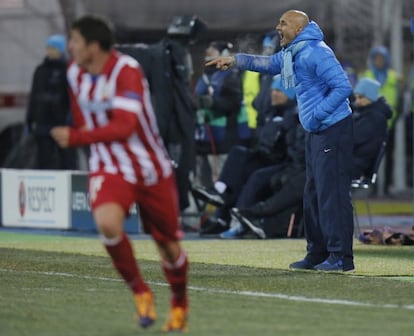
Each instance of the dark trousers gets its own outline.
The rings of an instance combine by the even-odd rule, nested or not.
[[[297,206],[301,206],[303,202],[303,192],[305,181],[305,171],[293,177],[284,184],[283,184],[279,190],[273,190],[269,197],[266,198],[261,205],[260,210],[260,214],[263,216],[270,216],[275,215],[280,212],[292,207]]]
[[[258,169],[254,172],[248,179],[246,184],[244,184],[236,203],[236,207],[241,209],[249,207],[254,205],[258,202],[265,200],[272,192],[270,186],[270,180],[273,175],[283,167],[283,164],[280,164]]]
[[[221,172],[218,180],[224,182],[227,187],[224,198],[226,208],[230,208],[234,206],[245,183],[251,174],[258,169],[272,165],[272,161],[248,148],[241,146],[234,146],[230,151]]]
[[[350,115],[344,119],[323,131],[309,134],[306,144],[306,180],[304,192],[304,205],[305,235],[307,239],[307,257],[321,263],[330,253],[337,253],[343,256],[344,260],[353,258],[353,214],[351,198],[352,153],[353,143],[353,123]]]

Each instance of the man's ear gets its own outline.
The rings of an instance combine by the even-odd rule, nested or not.
[[[298,26],[296,30],[296,33],[297,35],[303,30],[304,26]]]

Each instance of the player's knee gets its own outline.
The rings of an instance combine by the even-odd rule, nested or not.
[[[96,224],[99,231],[101,233],[107,238],[113,238],[119,236],[122,232],[122,225],[103,219],[103,220],[96,221]]]
[[[123,211],[113,207],[109,206],[100,207],[94,211],[94,218],[98,229],[104,236],[109,238],[118,236],[122,234],[123,228],[123,224],[125,217]]]

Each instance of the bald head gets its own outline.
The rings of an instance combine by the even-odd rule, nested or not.
[[[306,13],[296,10],[289,10],[282,15],[276,28],[279,33],[281,37],[281,41],[280,43],[282,47],[283,47],[292,42],[295,38],[303,29],[309,23],[309,19]]]
[[[285,12],[284,16],[285,15],[291,19],[297,26],[302,28],[302,29],[309,23],[309,19],[306,13],[301,11],[295,10],[290,10],[286,12]]]

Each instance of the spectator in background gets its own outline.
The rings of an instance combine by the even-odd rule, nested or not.
[[[220,71],[214,66],[206,66],[202,75],[196,82],[194,100],[197,110],[197,123],[195,136],[196,146],[196,171],[195,175],[196,183],[211,187],[220,172],[229,151],[235,144],[248,144],[250,140],[250,132],[248,128],[246,110],[243,101],[240,72],[236,69],[230,69],[226,71]],[[232,47],[231,43],[223,41],[212,41],[205,52],[205,62],[211,60],[221,55],[226,56],[230,55]]]
[[[69,125],[71,120],[70,113],[70,104],[66,74],[67,63],[66,54],[66,37],[63,35],[51,35],[46,42],[46,56],[43,61],[35,70],[33,77],[26,119],[26,125],[29,133],[33,134],[35,138],[37,146],[37,168],[42,169],[77,169],[76,151],[72,149],[63,149],[59,147],[49,134],[51,129],[56,126]]]
[[[180,243],[182,235],[178,221],[179,216],[177,191],[172,166],[160,135],[151,101],[148,83],[138,62],[131,57],[113,50],[113,33],[108,23],[100,17],[88,15],[75,20],[70,33],[69,50],[74,61],[68,69],[68,76],[75,127],[55,127],[50,131],[53,137],[61,147],[90,145],[89,192],[93,215],[104,246],[114,265],[133,294],[139,326],[146,328],[153,324],[156,318],[154,295],[142,276],[136,261],[130,240],[124,230],[124,222],[132,204],[136,203],[140,209],[140,216],[144,231],[152,235],[161,258],[162,269],[171,290],[170,315],[163,327],[163,331],[187,331],[188,300],[187,293],[187,280],[188,258]]]
[[[392,116],[388,121],[388,139],[385,158],[385,191],[387,194],[392,183],[393,170],[394,140],[394,126],[399,114],[401,94],[401,79],[399,74],[391,68],[391,61],[388,49],[384,46],[375,46],[370,50],[367,63],[368,63],[368,67],[364,72],[359,75],[359,79],[365,77],[377,80],[380,84],[379,94],[384,97],[386,101],[390,106],[392,110]]]
[[[380,83],[374,79],[366,78],[361,78],[355,87],[354,92],[355,101],[353,114],[354,126],[354,145],[353,149],[354,163],[353,179],[358,179],[364,176],[366,177],[370,175],[370,170],[377,155],[382,142],[387,140],[387,122],[392,114],[392,110],[383,97],[379,97]]]

